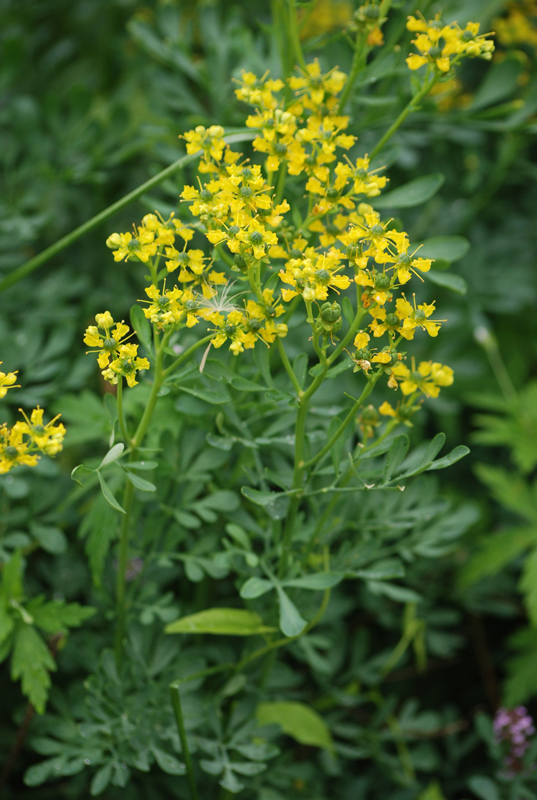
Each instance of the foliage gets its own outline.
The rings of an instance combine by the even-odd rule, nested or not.
[[[506,772],[502,747],[483,708],[495,712],[494,671],[508,671],[502,699],[510,706],[534,698],[535,547],[534,407],[529,355],[535,347],[533,243],[534,171],[529,147],[536,122],[534,9],[531,2],[368,3],[275,1],[269,4],[90,2],[5,5],[8,44],[0,69],[11,130],[1,134],[8,189],[3,195],[0,329],[2,413],[9,430],[17,425],[12,405],[53,410],[67,430],[63,452],[0,476],[2,681],[8,709],[0,736],[9,755],[2,783],[7,797],[166,797],[327,798],[533,797],[535,746],[526,751],[520,775]],[[366,185],[355,209],[323,206],[332,188],[320,158],[308,174],[285,176],[263,127],[243,129],[248,72],[290,82],[268,92],[250,117],[271,113],[269,96],[313,131],[316,116],[315,79],[325,88],[323,122],[348,117],[331,135]],[[189,213],[208,179],[228,179],[214,153],[203,160],[221,172],[196,174],[195,127],[225,126],[227,152],[243,153],[265,181],[254,191],[292,208],[258,228],[259,208],[234,206],[226,226]],[[454,54],[435,51],[434,26],[419,27],[439,11],[464,29],[472,19],[497,32],[494,61],[445,64]],[[408,250],[418,304],[400,305],[397,327],[366,311],[374,291],[400,292]],[[346,253],[328,264],[330,296],[305,270],[306,246],[325,256],[331,247]],[[200,295],[168,297],[178,317],[170,324],[152,304],[175,289],[191,291],[200,274],[206,300],[221,303],[203,316]],[[150,186],[112,208],[40,260],[31,257],[150,177]],[[123,232],[140,219],[147,261],[130,258]],[[156,242],[171,214],[192,241]],[[84,328],[104,372],[102,381],[80,343]],[[387,261],[352,264],[355,246]],[[441,335],[425,345],[438,326],[426,314],[437,297]],[[335,66],[350,79],[336,91],[327,74]],[[183,248],[203,258],[170,270]],[[278,133],[298,164],[303,154],[283,129]],[[362,240],[328,242],[346,227]],[[394,236],[375,252],[367,236]],[[235,221],[242,239],[235,251],[228,232]],[[130,260],[109,268],[122,246]],[[323,149],[313,134],[306,156]],[[502,368],[492,331],[509,362]],[[487,356],[504,392],[498,398]],[[228,184],[212,192],[225,204]],[[319,58],[319,77],[304,71]],[[388,380],[402,388],[398,403]]]

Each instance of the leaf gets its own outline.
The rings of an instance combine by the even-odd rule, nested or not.
[[[222,388],[217,391],[202,389],[195,387],[188,387],[184,385],[181,385],[181,390],[201,400],[210,404],[221,404],[229,402],[231,398],[225,389]]]
[[[431,270],[428,272],[422,273],[425,278],[435,284],[448,289],[464,296],[467,292],[468,286],[466,281],[461,276],[445,272],[440,272],[436,270]]]
[[[519,528],[511,528],[492,535],[487,535],[480,544],[479,548],[471,557],[468,562],[464,565],[460,574],[460,582],[463,587],[468,587],[484,577],[496,574],[505,566],[519,556],[526,549],[533,544],[537,544],[537,527]]]
[[[135,331],[138,338],[149,356],[152,352],[152,333],[151,326],[148,320],[145,316],[142,309],[139,305],[133,305],[130,310],[130,319],[132,326]]]
[[[240,591],[241,598],[246,599],[253,599],[263,595],[275,588],[273,583],[268,580],[255,577],[250,577],[243,585]]]
[[[82,487],[84,488],[85,484],[81,480],[83,475],[89,476],[89,475],[93,476],[95,474],[95,470],[89,469],[82,465],[78,465],[72,470],[71,475],[71,479],[76,482]]]
[[[433,463],[435,457],[442,448],[445,442],[445,434],[440,431],[431,441],[424,443],[418,447],[411,453],[403,464],[403,472],[397,475],[398,482],[419,474],[430,468]]]
[[[526,557],[521,578],[519,582],[519,589],[523,592],[525,605],[532,625],[537,627],[537,549],[534,549],[528,557]]]
[[[68,548],[68,543],[64,533],[57,527],[44,525],[34,522],[30,522],[29,527],[32,536],[35,537],[43,549],[47,552],[58,555],[66,552]]]
[[[333,751],[333,742],[329,729],[320,715],[310,707],[300,702],[293,702],[278,701],[262,703],[258,706],[256,712],[256,718],[260,725],[267,725],[278,724],[284,733],[290,736],[301,744],[313,746]]]
[[[493,64],[486,72],[484,79],[474,94],[472,103],[466,112],[473,112],[485,108],[511,96],[513,92],[517,87],[519,76],[522,69],[522,65],[518,58],[507,56],[503,61]]]
[[[138,475],[127,472],[127,478],[131,484],[132,484],[139,490],[145,492],[156,492],[156,486],[152,483],[138,476]]]
[[[156,461],[138,461],[128,462],[122,465],[125,470],[132,470],[149,471],[154,469],[158,467],[159,463]]]
[[[117,443],[109,450],[103,458],[97,470],[99,470],[103,467],[117,460],[122,454],[126,446],[122,443]]]
[[[0,646],[7,638],[11,633],[14,627],[14,622],[12,616],[8,612],[4,605],[0,602]]]
[[[436,194],[443,184],[445,179],[441,173],[434,173],[413,180],[399,187],[376,198],[372,199],[372,205],[377,209],[405,208],[417,206],[429,200]]]
[[[373,566],[358,570],[354,573],[356,577],[366,580],[375,580],[373,581],[388,580],[403,577],[405,573],[404,567],[401,561],[396,558],[390,558],[377,561]]]
[[[100,472],[97,472],[101,488],[102,493],[105,499],[110,506],[116,510],[124,514],[126,513],[125,511],[115,498],[104,478]]]
[[[22,691],[28,698],[40,715],[44,712],[49,689],[51,682],[49,672],[56,670],[56,664],[47,646],[41,637],[32,626],[20,622],[15,631],[15,639],[11,664],[11,676],[13,680],[22,679]]]
[[[307,624],[292,601],[281,587],[282,586],[276,586],[278,597],[280,610],[279,621],[281,631],[288,637],[294,637],[300,635],[303,631]]]
[[[537,522],[537,507],[527,482],[518,474],[491,465],[479,464],[474,468],[477,476],[489,489],[495,498],[501,505],[532,522]]]
[[[468,780],[467,785],[470,790],[481,800],[500,800],[501,797],[499,789],[496,783],[490,778],[482,776],[473,776]]]
[[[427,470],[430,471],[447,468],[466,456],[470,453],[470,449],[462,444],[454,448],[450,453],[440,459],[434,461]]]
[[[186,771],[186,766],[178,761],[179,760],[172,755],[152,745],[151,750],[155,757],[158,766],[166,773],[172,775],[184,775]]]
[[[107,764],[100,768],[94,775],[90,785],[90,796],[96,796],[102,793],[109,785],[112,775],[112,764]]]
[[[288,494],[284,492],[263,492],[244,485],[241,489],[241,493],[248,499],[257,504],[264,507],[268,515],[273,519],[280,519],[286,516],[290,502]]]
[[[58,763],[58,758],[56,755],[55,757],[31,766],[24,772],[24,782],[27,786],[34,787],[42,784],[50,778],[55,773],[54,765]]]
[[[238,390],[247,392],[252,391],[254,392],[265,391],[265,387],[245,378],[241,376],[232,374],[230,378],[229,382],[234,388]]]
[[[83,606],[77,603],[71,603],[67,604],[64,600],[54,600],[35,607],[30,603],[27,609],[34,619],[35,625],[48,634],[61,633],[67,633],[69,628],[79,627],[84,621],[92,616],[96,613],[96,609],[89,606]]]
[[[83,517],[79,531],[80,538],[86,538],[85,549],[89,562],[93,581],[96,586],[100,586],[104,564],[112,543],[117,537],[117,518],[115,512],[102,495],[98,495],[95,499],[89,510]]]
[[[253,359],[267,387],[271,387],[275,384],[272,379],[270,368],[270,352],[268,347],[255,347],[253,353]]]
[[[409,447],[409,440],[407,436],[403,434],[395,438],[388,452],[384,468],[383,478],[383,482],[386,483],[390,481],[394,473],[398,468],[407,454]]]
[[[183,633],[248,636],[272,632],[276,629],[264,625],[260,615],[245,609],[225,608],[212,608],[184,617],[167,625],[165,629],[165,633]]]
[[[325,590],[333,587],[340,583],[343,578],[343,574],[334,572],[322,572],[311,575],[285,581],[283,585],[298,588],[313,590]]]
[[[23,568],[23,557],[21,552],[17,550],[3,566],[1,574],[3,594],[9,599],[13,599],[18,600],[22,598],[23,594],[23,586],[22,582]]]
[[[393,583],[377,581],[368,581],[367,586],[370,591],[377,595],[384,595],[397,602],[408,603],[412,603],[421,602],[422,596],[413,590],[407,587],[402,587]]]
[[[420,243],[414,243],[411,248],[420,247],[415,256],[418,256],[427,259],[440,260],[452,263],[459,260],[465,256],[470,248],[470,243],[465,237],[455,235],[449,236],[432,237]]]

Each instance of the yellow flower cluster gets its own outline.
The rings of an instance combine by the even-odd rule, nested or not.
[[[447,73],[453,64],[457,63],[462,57],[480,57],[490,61],[495,44],[486,38],[489,34],[479,34],[479,23],[469,22],[463,30],[455,22],[446,25],[437,17],[433,20],[427,21],[422,17],[408,16],[407,29],[417,34],[416,38],[411,40],[420,54],[411,54],[406,60],[408,67],[412,70],[416,70],[425,65],[431,66],[441,73]]]
[[[264,165],[251,162],[228,146],[222,126],[198,127],[184,134],[188,154],[202,154],[195,184],[185,186],[180,196],[196,220],[190,226],[172,217],[166,221],[154,214],[147,214],[132,235],[115,233],[107,240],[116,260],[139,260],[148,264],[151,276],[144,313],[148,320],[167,335],[184,327],[207,326],[215,348],[227,343],[234,356],[254,347],[259,340],[268,345],[287,334],[287,325],[277,320],[285,314],[284,304],[302,296],[315,334],[327,348],[342,325],[341,308],[333,297],[356,285],[360,318],[370,315],[363,329],[354,334],[354,363],[367,374],[373,367],[388,376],[390,387],[406,386],[401,371],[404,354],[397,351],[400,340],[410,341],[420,329],[435,338],[442,322],[434,318],[435,304],[417,302],[414,294],[394,296],[401,287],[430,269],[432,263],[410,247],[409,235],[387,222],[365,201],[378,196],[388,180],[371,167],[367,154],[351,159],[346,154],[357,139],[346,132],[350,119],[338,113],[338,97],[347,82],[347,75],[335,68],[323,74],[317,59],[286,81],[244,71],[235,93],[238,99],[254,107],[245,124],[256,132],[252,148],[264,158]],[[124,344],[129,328],[105,313],[86,331],[85,343],[96,349],[103,375],[114,383],[121,374],[134,386],[136,370],[148,367],[147,359],[137,359],[136,345]],[[443,36],[461,45],[456,53],[473,54],[472,45],[484,52],[491,48],[474,26],[461,29],[411,18],[414,29],[445,47]],[[286,174],[294,178],[294,194],[305,196],[307,209],[304,218],[296,201],[292,216],[284,191]],[[193,237],[204,236],[213,249],[211,258],[202,247],[192,247]],[[430,386],[448,385],[428,380],[426,394],[435,395]],[[282,285],[280,293],[273,287],[278,276]],[[214,269],[214,261],[224,265],[224,271]],[[230,271],[237,273],[237,281],[230,281]],[[178,283],[166,286],[172,274]],[[385,344],[371,345],[385,335]],[[279,171],[276,190],[272,178]]]
[[[125,343],[130,338],[129,327],[122,322],[115,323],[110,312],[106,311],[95,316],[97,326],[92,325],[87,328],[84,338],[84,344],[97,349],[90,352],[98,352],[98,363],[104,378],[113,385],[117,384],[120,376],[125,377],[129,388],[137,384],[136,375],[138,370],[149,369],[150,365],[147,358],[141,358],[137,357],[138,345]]]
[[[44,425],[43,420],[44,411],[39,406],[31,412],[30,420],[21,408],[24,419],[16,422],[11,428],[4,424],[0,426],[0,474],[5,474],[17,466],[36,466],[41,454],[53,456],[62,450],[65,433],[65,428],[62,423],[55,425],[59,415]],[[0,371],[0,398],[4,397],[8,389],[15,388],[16,372],[7,374]]]

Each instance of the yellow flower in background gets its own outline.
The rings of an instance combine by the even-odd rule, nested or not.
[[[465,56],[474,57],[480,57],[490,61],[494,48],[494,44],[486,38],[489,34],[478,35],[479,23],[469,22],[463,30],[455,22],[445,25],[438,14],[433,20],[427,21],[422,17],[409,16],[407,22],[407,30],[417,33],[416,39],[411,40],[420,54],[411,54],[406,60],[409,69],[416,70],[427,64],[433,66],[440,72],[445,74],[450,70],[452,63]]]

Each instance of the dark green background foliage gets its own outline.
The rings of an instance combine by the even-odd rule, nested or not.
[[[355,577],[336,586],[320,625],[283,649],[265,682],[258,661],[244,675],[225,672],[184,683],[181,700],[203,797],[228,797],[245,784],[244,800],[318,799],[536,798],[534,778],[503,778],[488,719],[502,702],[537,708],[537,593],[537,395],[534,375],[537,352],[535,242],[537,72],[532,48],[501,50],[503,61],[465,63],[459,76],[471,103],[445,109],[430,97],[407,121],[375,163],[388,168],[389,190],[439,171],[446,179],[433,197],[417,207],[386,200],[382,214],[398,218],[414,243],[426,240],[442,285],[424,284],[446,318],[433,358],[455,368],[455,384],[423,409],[408,432],[413,460],[403,462],[405,441],[394,444],[383,475],[383,451],[363,460],[361,478],[391,490],[343,494],[328,510],[328,535],[315,514],[304,520],[297,546],[312,540],[331,549],[330,567],[315,563],[317,571]],[[278,592],[281,628],[289,635],[316,614],[327,585],[260,585],[258,565],[269,536],[278,536],[288,501],[292,400],[276,351],[244,356],[240,376],[230,371],[227,353],[213,351],[201,378],[195,364],[186,368],[161,402],[148,445],[159,450],[158,500],[151,492],[138,493],[143,506],[134,546],[144,560],[142,573],[129,584],[130,619],[126,667],[119,676],[111,652],[117,514],[98,492],[95,473],[76,486],[69,473],[80,462],[96,468],[107,449],[115,407],[82,343],[83,329],[106,307],[120,320],[144,290],[133,263],[114,264],[103,242],[112,231],[125,231],[148,210],[177,211],[179,191],[194,175],[188,167],[0,295],[0,357],[8,371],[18,369],[22,388],[3,399],[1,413],[10,422],[18,406],[42,405],[61,416],[69,431],[62,456],[0,479],[0,552],[3,594],[33,618],[13,631],[16,654],[2,665],[0,745],[10,767],[1,795],[7,798],[188,798],[189,790],[167,686],[207,667],[235,662],[244,654],[240,637],[165,636],[166,624],[211,607],[245,606],[270,619]],[[232,79],[244,69],[279,74],[280,57],[267,3],[112,0],[0,0],[4,42],[0,54],[2,192],[0,199],[0,278],[184,154],[179,134],[199,124],[242,127],[246,109],[234,100]],[[405,16],[419,8],[431,16],[441,8],[446,19],[481,21],[486,30],[506,6],[490,0],[432,2],[395,2],[384,33],[388,46],[365,68],[349,106],[360,155],[369,151],[410,97]],[[252,720],[255,707],[268,696],[272,701],[308,703],[326,723],[314,741],[286,737],[275,724]],[[315,400],[311,442],[322,442],[355,385],[350,369],[327,382]],[[306,42],[306,58],[320,56],[324,68],[351,69],[352,49],[338,28]],[[447,470],[417,476],[400,493],[396,484],[464,442],[472,454]],[[297,369],[306,369],[303,331],[296,326],[287,337]],[[10,755],[28,712],[21,686],[38,710],[14,761]],[[112,463],[103,475],[113,492],[122,479],[120,467]],[[128,399],[132,411],[144,405],[148,389],[142,386]],[[349,468],[334,451],[324,474]],[[134,474],[151,482],[152,470]]]

